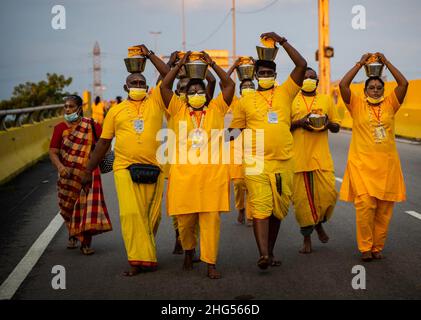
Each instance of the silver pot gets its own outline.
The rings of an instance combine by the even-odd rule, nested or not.
[[[315,114],[311,114],[308,118],[311,125],[313,127],[317,129],[323,128],[325,126],[326,120],[326,116],[324,115]]]
[[[276,57],[278,50],[278,48],[277,47],[273,48],[269,48],[256,46],[256,48],[259,60],[261,60],[274,61]]]
[[[247,79],[251,79],[252,81],[254,74],[254,65],[246,64],[242,64],[244,65],[239,65],[236,69],[239,80],[242,81]]]
[[[146,57],[129,57],[131,58],[126,58],[124,59],[127,70],[130,73],[141,73],[144,71],[146,63]]]
[[[196,61],[189,62],[185,64],[186,74],[187,72],[187,77],[191,79],[200,79],[204,80],[205,79],[208,66],[205,62],[198,60],[194,60]]]
[[[384,66],[384,64],[376,62],[368,64],[363,65],[365,66],[364,67],[366,74],[367,77],[381,77],[383,72]]]

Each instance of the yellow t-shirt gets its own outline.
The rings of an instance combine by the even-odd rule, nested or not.
[[[160,92],[160,90],[154,90],[151,94],[142,101],[125,100],[116,106],[110,109],[105,119],[101,138],[107,139],[111,139],[115,136],[116,138],[114,150],[115,154],[115,158],[113,167],[114,171],[124,169],[133,164],[137,163],[159,165],[156,156],[156,151],[160,144],[156,139],[156,134],[162,127],[163,117],[165,109]],[[143,119],[144,123],[142,133],[136,133],[134,120],[138,119],[138,114],[140,114],[139,119]]]
[[[299,128],[293,131],[295,172],[301,172],[317,170],[334,171],[334,167],[329,147],[328,138],[328,130],[320,132],[315,131],[311,132],[301,128]],[[301,119],[313,110],[319,109],[323,114],[327,114],[330,122],[336,123],[340,123],[338,113],[332,99],[329,95],[322,94],[318,94],[314,97],[301,95],[301,91],[293,101],[292,110],[292,121],[296,121]]]
[[[252,145],[251,147],[253,155],[256,154],[256,140],[255,133],[257,129],[263,129],[264,133],[264,160],[287,160],[292,157],[293,143],[292,135],[290,131],[291,121],[291,106],[294,98],[301,89],[290,76],[282,85],[274,87],[273,89],[264,91],[258,91],[241,98],[233,111],[234,117],[230,128],[241,128],[252,129],[253,133]],[[275,113],[277,118],[277,123],[269,123],[268,118],[268,113],[270,109],[270,103],[272,103],[271,112]]]
[[[105,106],[103,101],[100,101],[96,106],[94,102],[92,105],[92,118],[97,122],[102,125],[104,120],[104,108]]]
[[[353,119],[352,137],[349,151],[347,164],[340,193],[340,198],[345,201],[353,201],[355,197],[363,194],[367,194],[378,199],[388,201],[402,201],[406,199],[406,191],[399,158],[395,142],[394,117],[400,106],[394,91],[381,103],[380,108],[372,107],[367,103],[364,97],[360,97],[352,93],[350,103],[347,107]],[[378,117],[384,129],[385,136],[380,142],[376,142],[375,128],[378,126]]]
[[[186,136],[193,131],[194,127],[187,104],[180,99],[174,94],[168,107],[168,113],[170,114],[172,126],[176,135],[176,163],[171,165],[169,174],[167,206],[169,215],[174,215],[201,212],[229,211],[229,179],[228,166],[221,162],[221,157],[222,153],[219,147],[219,152],[220,156],[215,163],[211,163],[212,158],[211,145],[211,129],[224,129],[224,116],[228,109],[228,106],[221,95],[211,101],[206,111],[203,125],[203,129],[206,133],[208,137],[207,144],[208,142],[208,163],[191,163],[188,153],[198,149],[191,149],[192,141]],[[180,133],[179,122],[182,121],[187,125],[187,130]],[[201,112],[195,112],[197,115]]]

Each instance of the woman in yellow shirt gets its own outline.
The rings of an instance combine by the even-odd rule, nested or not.
[[[312,68],[307,68],[301,91],[294,100],[292,106],[292,124],[291,129],[294,140],[294,159],[295,165],[292,196],[296,218],[301,228],[301,232],[304,238],[303,246],[299,253],[312,253],[311,236],[314,229],[317,231],[319,239],[322,243],[327,243],[329,239],[321,224],[328,221],[332,215],[337,199],[337,193],[335,189],[335,180],[333,163],[329,148],[328,135],[328,130],[336,134],[340,129],[338,113],[332,99],[329,95],[317,93],[318,78],[316,73]],[[319,113],[327,116],[327,120],[323,128],[316,130],[309,125],[309,117],[310,113]]]
[[[193,255],[196,244],[196,224],[198,220],[200,233],[200,259],[208,265],[207,275],[210,279],[217,279],[221,277],[220,273],[216,270],[216,263],[218,251],[220,227],[220,212],[229,211],[229,178],[227,165],[210,161],[213,155],[211,151],[211,129],[224,129],[224,117],[232,100],[235,84],[219,66],[205,52],[203,55],[205,62],[212,67],[221,80],[222,94],[216,98],[209,101],[206,97],[206,87],[203,81],[199,79],[191,79],[186,87],[187,97],[187,103],[183,102],[172,91],[173,82],[179,70],[186,62],[190,54],[188,51],[177,66],[170,71],[164,79],[161,86],[161,93],[163,101],[170,115],[177,142],[176,163],[171,165],[169,175],[167,202],[169,215],[177,217],[178,225],[182,246],[185,252],[184,269],[191,270],[193,266]],[[197,163],[193,161],[194,155],[201,154],[207,150],[209,156],[204,163],[200,161]]]
[[[407,90],[408,82],[398,69],[380,53],[376,54],[380,60],[390,71],[397,82],[397,86],[390,95],[384,98],[384,84],[381,78],[377,77],[368,78],[365,84],[364,97],[360,97],[350,90],[350,84],[360,69],[373,54],[367,53],[361,59],[342,79],[339,86],[342,98],[353,119],[353,130],[346,169],[340,193],[341,200],[354,202],[356,210],[357,244],[364,262],[383,258],[382,252],[385,243],[388,227],[393,211],[394,202],[404,201],[406,197],[405,186],[395,142],[394,117],[404,100]]]

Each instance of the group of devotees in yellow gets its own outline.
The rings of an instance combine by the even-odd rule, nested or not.
[[[312,253],[311,235],[314,229],[323,244],[330,239],[321,225],[332,217],[338,196],[335,186],[334,166],[328,145],[328,132],[337,133],[340,129],[340,118],[331,97],[317,92],[318,75],[286,38],[272,32],[262,34],[261,38],[269,38],[285,50],[295,66],[285,81],[278,84],[275,62],[268,60],[254,60],[254,79],[240,81],[239,96],[235,97],[235,83],[231,77],[231,71],[239,66],[239,59],[227,73],[205,52],[201,51],[201,58],[208,66],[206,80],[182,76],[192,52],[172,53],[169,63],[165,63],[143,44],[137,47],[162,75],[152,90],[141,73],[130,73],[123,88],[128,94],[128,98],[109,110],[104,120],[102,134],[88,163],[82,181],[85,185],[90,182],[91,173],[103,159],[115,137],[113,173],[119,205],[121,228],[130,267],[124,274],[130,276],[158,269],[155,238],[161,218],[161,207],[165,178],[168,179],[166,196],[167,214],[173,218],[176,235],[175,253],[184,253],[183,270],[191,270],[197,258],[195,248],[200,244],[200,261],[207,263],[207,276],[213,280],[222,276],[216,268],[220,235],[221,214],[230,211],[230,184],[233,179],[237,209],[242,213],[238,220],[245,221],[244,210],[253,229],[258,251],[257,266],[262,269],[279,266],[281,262],[274,257],[274,249],[281,222],[286,216],[291,203],[304,240],[300,253]],[[351,91],[350,84],[358,72],[367,62],[372,54],[365,54],[342,79],[339,86],[342,98],[353,120],[352,138],[339,199],[354,203],[356,211],[356,234],[358,247],[364,261],[383,258],[383,250],[394,203],[405,200],[405,187],[395,142],[394,117],[405,97],[408,82],[383,54],[377,53],[380,62],[387,66],[398,83],[390,95],[384,97],[384,81],[379,77],[367,78],[363,95]],[[214,150],[211,141],[222,137],[213,133],[225,130],[226,135],[222,139],[241,151],[240,162],[231,160],[228,164],[222,161],[222,145]],[[166,121],[169,140],[175,142],[165,150],[174,161],[169,164],[161,162],[162,144],[158,138]],[[323,117],[324,123],[321,128],[315,128],[309,118],[316,114]],[[211,70],[218,76],[221,93],[213,97],[216,82]],[[178,78],[175,91],[172,85]],[[225,122],[228,116],[230,120],[228,127]],[[243,139],[243,143],[236,143],[237,139]]]

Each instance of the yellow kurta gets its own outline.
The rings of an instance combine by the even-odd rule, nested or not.
[[[105,105],[103,101],[100,101],[96,106],[94,102],[92,105],[92,118],[97,122],[102,125],[104,120],[104,111]]]
[[[386,132],[386,138],[380,143],[375,143],[374,132],[374,126],[378,123],[373,111],[364,98],[358,96],[352,93],[350,103],[347,107],[353,119],[352,137],[349,151],[347,164],[340,193],[340,199],[346,201],[354,201],[355,197],[360,195],[367,194],[380,200],[391,201],[404,201],[406,198],[406,191],[399,158],[395,142],[394,117],[400,106],[394,91],[381,103],[381,120]]]
[[[168,109],[177,139],[177,148],[176,157],[177,163],[171,165],[170,169],[168,187],[168,197],[167,202],[169,215],[180,215],[201,212],[212,212],[229,211],[229,178],[228,165],[222,163],[221,159],[217,160],[218,164],[211,164],[211,157],[212,153],[210,149],[211,133],[211,129],[224,129],[224,116],[228,109],[228,106],[221,95],[211,101],[207,110],[203,126],[208,136],[208,164],[199,163],[195,164],[189,161],[190,157],[185,153],[192,152],[198,154],[196,149],[191,148],[192,143],[190,138],[186,141],[187,136],[179,133],[179,123],[184,122],[187,126],[187,134],[191,132],[194,128],[187,105],[177,97],[174,94]],[[183,160],[184,155],[187,163],[179,163]],[[186,146],[180,148],[180,144]]]
[[[251,147],[245,141],[245,149],[250,149],[253,156],[257,153],[255,131],[261,129],[264,133],[264,146],[263,159],[257,159],[257,167],[262,168],[262,172],[251,174],[247,173],[247,168],[252,166],[246,165],[251,161],[245,160],[245,180],[248,192],[253,218],[262,219],[269,217],[273,213],[277,218],[281,219],[287,215],[291,195],[293,171],[293,139],[290,131],[291,121],[291,103],[301,88],[290,77],[281,85],[276,87],[271,90],[259,91],[241,98],[234,112],[234,118],[231,125],[232,128],[242,128],[251,129],[253,133]],[[268,111],[277,113],[277,123],[268,123]],[[281,195],[277,190],[282,187]],[[273,108],[269,108],[271,102]],[[247,158],[247,150],[245,155]]]
[[[165,109],[159,90],[155,90],[142,102],[127,100],[110,109],[105,119],[101,138],[112,139],[115,135],[116,139],[114,150],[115,158],[113,167],[115,182],[119,204],[122,233],[128,257],[129,263],[135,266],[156,266],[157,262],[154,235],[157,230],[161,216],[161,207],[164,177],[161,173],[156,184],[139,184],[132,181],[127,167],[135,163],[159,165],[156,155],[159,144],[156,140],[156,134],[161,128]],[[134,119],[142,118],[144,122],[144,131],[140,133],[135,132]]]
[[[297,221],[302,228],[316,225],[321,222],[326,222],[332,215],[337,199],[337,193],[335,187],[334,167],[329,147],[328,138],[328,130],[320,132],[312,132],[299,128],[293,131],[294,145],[294,160],[295,170],[293,186],[293,201],[295,214]],[[306,97],[300,92],[294,100],[292,107],[292,120],[295,121],[301,119],[313,110],[318,110],[328,115],[329,121],[335,123],[341,123],[336,109],[330,96],[322,94],[318,94],[313,97]]]

